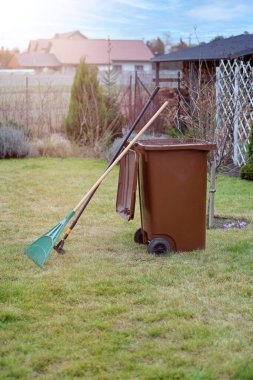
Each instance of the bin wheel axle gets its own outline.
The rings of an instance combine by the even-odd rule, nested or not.
[[[151,240],[147,248],[148,252],[148,253],[158,255],[163,255],[169,252],[170,250],[170,246],[167,240],[166,240],[162,238],[156,238],[152,240]]]

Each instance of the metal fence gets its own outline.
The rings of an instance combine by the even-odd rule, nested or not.
[[[73,80],[73,75],[37,75],[25,73],[11,74],[0,74],[0,122],[4,124],[14,123],[24,128],[26,132],[38,137],[45,134],[55,132],[60,132],[63,126],[63,122],[67,112],[70,96],[70,91]]]
[[[75,72],[63,73],[37,73],[28,70],[24,72],[8,72],[0,71],[0,123],[5,124],[14,123],[24,128],[28,134],[38,137],[51,133],[63,131],[64,120],[68,111],[71,89],[73,83]],[[132,88],[131,83],[135,83],[136,73],[130,72],[123,72],[116,75],[116,80],[119,90],[122,94],[126,93],[129,99],[122,103],[126,104],[128,108],[136,109],[136,104],[129,104],[135,101],[134,90],[126,92],[127,88]],[[147,73],[141,70],[137,75],[141,82],[151,90],[154,86],[154,73]],[[164,72],[161,75],[174,78],[176,87],[177,72]],[[102,85],[105,73],[100,71],[98,77]],[[124,109],[123,112],[128,115],[129,110]],[[133,91],[133,96],[129,93]]]

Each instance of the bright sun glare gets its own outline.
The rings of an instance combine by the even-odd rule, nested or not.
[[[42,26],[45,21],[47,16],[46,11],[50,8],[46,2],[42,0],[7,0],[1,8],[0,17],[0,42],[2,46],[5,41],[13,41],[12,48],[15,40],[17,45],[20,38],[27,36],[29,32],[32,39],[32,33],[38,26]]]
[[[34,21],[38,21],[40,14],[43,13],[43,7],[44,9],[43,3],[46,3],[41,0],[7,0],[1,10],[0,16],[1,22],[4,26],[10,25],[14,30],[16,26],[24,25],[33,23]],[[1,24],[1,30],[2,26]]]

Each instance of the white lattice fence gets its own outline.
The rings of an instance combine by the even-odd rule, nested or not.
[[[221,61],[217,71],[216,93],[217,107],[217,129],[220,134],[228,133],[228,137],[226,149],[229,150],[232,146],[234,164],[241,166],[246,163],[247,146],[249,142],[249,137],[251,125],[253,124],[253,68],[251,63],[235,60],[233,61]]]

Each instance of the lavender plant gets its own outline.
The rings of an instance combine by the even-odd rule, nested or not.
[[[22,158],[27,156],[31,154],[32,150],[28,141],[23,131],[14,127],[10,126],[6,126],[0,125],[0,159],[9,158]]]

